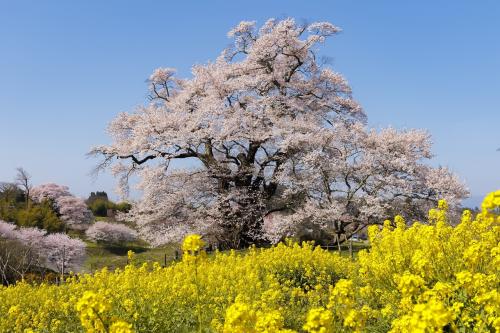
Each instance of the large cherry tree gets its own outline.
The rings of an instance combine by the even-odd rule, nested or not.
[[[237,247],[268,240],[263,230],[264,217],[277,211],[286,211],[295,214],[312,202],[311,196],[322,172],[311,160],[316,154],[324,154],[323,160],[334,163],[341,157],[335,148],[325,150],[325,144],[337,135],[337,124],[361,124],[365,119],[365,113],[351,95],[351,89],[343,77],[321,62],[317,54],[318,47],[328,38],[339,32],[338,28],[327,22],[299,25],[292,18],[279,21],[271,19],[258,29],[254,22],[242,22],[227,34],[235,41],[213,62],[192,67],[192,78],[178,79],[173,68],[158,68],[150,77],[150,103],[134,112],[121,114],[108,126],[113,143],[92,148],[91,153],[103,157],[100,168],[110,167],[120,179],[121,188],[126,191],[129,177],[137,173],[140,180],[138,186],[144,196],[134,207],[129,215],[138,225],[146,239],[158,244],[178,239],[188,232],[199,232],[212,237],[223,246]],[[193,162],[177,164],[176,160],[189,160]],[[428,198],[436,199],[438,191]]]

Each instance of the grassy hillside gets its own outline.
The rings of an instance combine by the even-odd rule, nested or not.
[[[124,267],[127,263],[127,253],[130,249],[135,252],[135,262],[140,265],[145,262],[158,262],[162,264],[168,263],[175,260],[175,252],[178,248],[177,246],[173,245],[157,248],[149,248],[140,244],[129,244],[117,246],[111,246],[89,242],[87,242],[87,258],[84,264],[83,269],[84,272],[91,272],[102,268],[107,267],[111,270]]]

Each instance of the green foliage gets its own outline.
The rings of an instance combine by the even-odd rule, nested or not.
[[[107,201],[109,200],[108,197],[107,193],[104,191],[99,191],[95,192],[91,192],[91,193],[88,199],[86,200],[88,205],[90,205],[96,200],[100,200]]]
[[[15,222],[16,220],[17,213],[19,208],[15,205],[10,202],[0,201],[0,220],[11,222]]]
[[[25,207],[25,199],[24,194],[18,187],[13,184],[6,183],[8,184],[0,184],[0,220],[11,222],[15,222],[16,220],[17,213],[21,208]]]
[[[90,202],[89,209],[93,212],[94,216],[105,217],[107,216],[107,211],[110,206],[110,204],[112,204],[109,200],[105,200],[100,198],[93,200],[91,204]]]
[[[92,212],[94,216],[99,217],[107,217],[108,210],[113,210],[123,212],[128,212],[131,208],[131,204],[126,202],[115,203],[107,198],[107,195],[105,195],[105,192],[95,192],[97,193],[92,192],[91,195],[87,201],[87,205]],[[104,193],[104,195],[101,194]]]
[[[34,205],[29,208],[25,209],[20,209],[17,213],[16,223],[21,226],[26,227],[36,227],[44,229],[49,232],[53,232],[62,231],[64,227],[64,223],[60,220],[54,211],[50,202],[46,200],[39,204]]]
[[[126,202],[120,202],[116,204],[115,205],[115,209],[118,211],[127,213],[132,207],[132,205],[130,203]]]

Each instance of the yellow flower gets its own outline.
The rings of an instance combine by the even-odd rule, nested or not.
[[[251,307],[244,303],[238,301],[233,304],[227,309],[225,318],[224,329],[224,333],[247,333],[255,332],[254,328],[256,320],[256,316],[255,311],[252,310]]]
[[[284,324],[284,319],[280,312],[276,310],[270,310],[266,311],[259,311],[257,314],[257,318],[255,326],[256,332],[263,333],[273,333],[284,332],[283,328]]]
[[[393,322],[392,333],[401,332],[419,332],[423,333],[428,332],[441,332],[443,327],[450,323],[454,316],[452,312],[445,307],[443,303],[432,298],[428,303],[420,304],[416,304],[410,314],[398,318]]]
[[[109,333],[133,333],[134,331],[131,324],[128,323],[123,321],[117,321],[113,323],[112,323],[109,329]]]
[[[80,314],[80,318],[82,326],[89,331],[93,332],[94,331],[100,332],[105,330],[106,323],[104,319],[106,311],[110,310],[110,305],[101,294],[97,294],[93,292],[89,291],[85,291],[83,295],[77,303],[75,307]]]
[[[438,209],[446,211],[448,211],[449,207],[447,201],[443,199],[440,199],[438,202]]]
[[[328,333],[333,332],[331,326],[333,318],[332,314],[329,310],[322,308],[313,308],[308,312],[306,323],[303,328],[306,332],[313,333]]]
[[[409,297],[417,295],[422,289],[425,285],[425,282],[422,277],[405,272],[402,276],[395,276],[395,279],[398,285],[398,289],[401,293],[403,297]]]
[[[369,230],[370,249],[359,252],[355,260],[307,243],[299,244],[291,240],[269,248],[251,248],[244,251],[218,252],[202,261],[204,243],[198,235],[188,236],[183,247],[187,259],[162,268],[159,264],[129,265],[112,271],[105,269],[89,274],[75,274],[60,285],[19,283],[8,287],[0,286],[0,332],[42,332],[59,333],[83,331],[88,333],[117,332],[131,332],[135,324],[143,331],[189,332],[197,331],[262,333],[321,332],[383,332],[390,326],[391,332],[438,332],[445,331],[468,332],[499,331],[500,291],[500,190],[485,199],[482,212],[475,216],[464,211],[461,221],[450,221],[443,203],[429,213],[429,221],[405,226],[402,218],[397,217],[385,227],[371,226]]]
[[[130,250],[128,250],[127,255],[128,263],[132,263],[135,257],[135,255],[134,251]]]
[[[206,243],[202,240],[200,235],[193,234],[188,236],[184,239],[182,246],[182,249],[184,252],[191,253],[191,254],[199,251],[202,250]]]

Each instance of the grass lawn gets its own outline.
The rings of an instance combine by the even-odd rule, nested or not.
[[[122,268],[127,265],[128,260],[127,255],[128,250],[131,250],[135,252],[135,260],[136,264],[140,265],[145,262],[158,262],[162,264],[168,263],[175,260],[175,253],[177,246],[172,245],[159,248],[149,248],[141,244],[135,244],[135,243],[117,246],[112,246],[87,242],[87,258],[83,267],[83,272],[92,272],[107,267],[111,270],[118,268]]]

